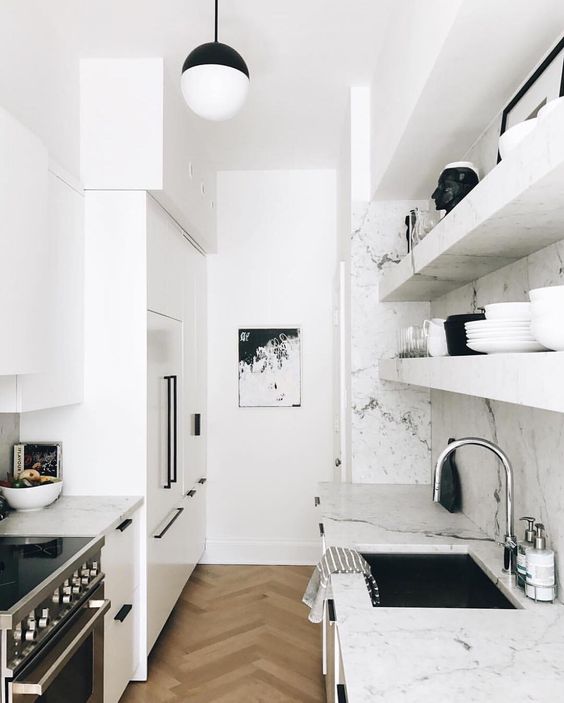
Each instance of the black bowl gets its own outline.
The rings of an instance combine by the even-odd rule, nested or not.
[[[465,327],[466,322],[485,319],[485,313],[474,313],[472,314],[462,314],[448,316],[444,325],[446,334],[447,348],[450,356],[460,356],[481,354],[467,347],[467,339]]]

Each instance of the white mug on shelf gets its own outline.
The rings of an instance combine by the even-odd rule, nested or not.
[[[446,336],[444,325],[445,320],[440,318],[432,318],[434,319],[424,321],[423,328],[427,336],[427,348],[429,356],[436,357],[448,355]]]

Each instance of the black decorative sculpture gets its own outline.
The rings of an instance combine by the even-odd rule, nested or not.
[[[436,189],[431,196],[434,201],[437,210],[446,210],[447,214],[479,183],[479,174],[477,168],[470,162],[453,162],[445,166],[439,178],[438,185]]]

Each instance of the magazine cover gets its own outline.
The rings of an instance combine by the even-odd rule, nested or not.
[[[24,470],[33,469],[38,471],[40,475],[58,478],[62,478],[62,443],[58,442],[49,442],[45,443],[19,443],[14,445],[14,461],[13,472],[16,479]]]

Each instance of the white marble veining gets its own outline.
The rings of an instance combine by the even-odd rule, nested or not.
[[[559,604],[537,604],[525,598],[513,578],[501,573],[502,550],[463,514],[452,515],[432,502],[429,486],[322,485],[320,493],[327,545],[346,544],[376,551],[417,551],[421,552],[454,551],[469,553],[518,607],[514,610],[395,608],[372,608],[363,579],[357,575],[339,575],[331,577],[349,703],[469,703],[503,703],[514,698],[540,703],[551,701],[564,683],[564,608]]]
[[[379,304],[378,286],[381,271],[401,258],[406,250],[404,218],[414,206],[426,207],[427,202],[397,202],[373,202],[369,205],[356,206],[353,213],[354,228],[351,247],[352,403],[352,472],[354,481],[394,483],[420,483],[430,481],[430,412],[428,391],[384,384],[379,380],[378,359],[393,356],[396,350],[396,331],[401,327],[421,323],[429,314],[429,303],[400,304]]]
[[[139,497],[121,496],[63,496],[54,503],[39,511],[27,512],[11,511],[6,519],[0,522],[0,536],[96,536],[106,533],[114,528],[143,503],[143,499]]]

